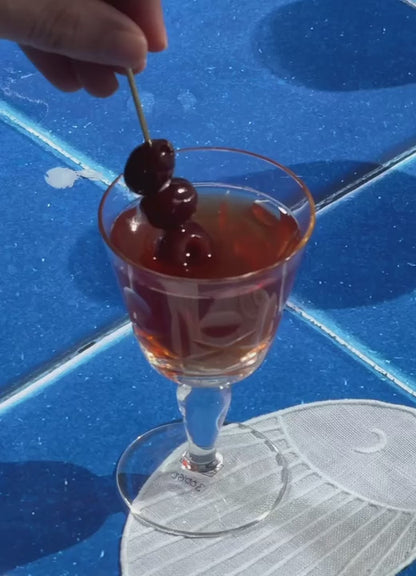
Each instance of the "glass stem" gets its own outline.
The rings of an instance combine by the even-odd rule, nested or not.
[[[186,384],[180,384],[177,389],[177,397],[179,408],[183,418],[188,440],[188,449],[182,457],[182,464],[186,469],[201,473],[213,475],[222,467],[222,458],[216,449],[216,442],[230,405],[231,399],[231,386],[211,387],[193,387]]]

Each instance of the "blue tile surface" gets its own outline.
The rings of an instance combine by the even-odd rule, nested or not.
[[[0,413],[1,438],[0,447],[0,486],[5,498],[0,499],[0,531],[2,546],[0,558],[0,574],[29,576],[65,574],[69,576],[118,574],[119,541],[126,518],[116,493],[113,474],[117,459],[126,445],[142,432],[178,417],[174,386],[156,373],[146,364],[133,337],[129,335],[40,392]],[[264,365],[245,382],[235,386],[229,420],[240,421],[257,415],[303,402],[342,398],[372,398],[414,406],[415,401],[357,362],[331,341],[291,313],[286,312],[276,340]]]
[[[49,169],[66,166],[61,160],[9,127],[0,122],[0,169],[2,176],[0,199],[3,208],[0,229],[0,268],[1,336],[0,343],[0,394],[4,393],[12,383],[95,332],[125,315],[97,228],[97,206],[103,192],[102,188],[84,179],[78,180],[72,188],[56,189],[47,184],[45,176]]]
[[[148,69],[139,77],[139,88],[153,137],[170,137],[176,146],[223,145],[253,150],[291,166],[308,184],[319,202],[365,175],[378,170],[390,159],[415,147],[416,83],[416,11],[399,0],[349,0],[264,0],[256,4],[247,0],[212,0],[210,7],[192,0],[163,2],[171,45],[165,54],[150,55]],[[84,93],[63,95],[49,85],[12,43],[0,41],[0,154],[2,218],[0,226],[0,398],[15,388],[18,378],[34,376],[38,369],[125,316],[124,309],[97,230],[97,206],[105,185],[79,178],[72,188],[54,189],[44,179],[48,170],[59,166],[79,170],[79,164],[96,168],[106,181],[123,169],[125,158],[141,136],[125,78],[117,95],[100,102]],[[286,312],[276,340],[263,366],[251,378],[235,387],[229,420],[242,420],[300,403],[339,398],[369,398],[415,406],[416,399],[394,384],[394,380],[416,392],[415,326],[416,278],[415,192],[416,160],[409,160],[321,212],[291,300],[313,318],[315,328],[292,311]],[[133,438],[152,427],[178,418],[174,388],[146,364],[133,337],[126,336],[40,391],[27,390],[20,403],[7,408],[0,402],[0,574],[9,576],[115,576],[119,574],[119,544],[126,517],[115,490],[114,471],[119,454]],[[342,347],[324,333],[325,329],[344,342]],[[416,564],[402,573],[416,576]],[[268,175],[251,174],[254,183]]]
[[[416,390],[416,360],[413,343],[416,338],[415,307],[416,301],[416,237],[414,226],[416,219],[416,161],[410,161],[400,170],[393,170],[356,193],[350,195],[323,210],[319,215],[316,230],[307,251],[294,293],[295,301],[312,313],[321,322],[339,332],[343,332],[351,343],[356,345],[386,370],[394,374],[410,387]]]
[[[398,0],[353,0],[341,3],[330,0],[266,0],[254,4],[249,0],[211,1],[209,13],[204,4],[189,0],[179,3],[169,0],[164,4],[171,45],[165,54],[151,55],[148,68],[139,82],[152,135],[170,137],[177,147],[198,144],[243,147],[273,157],[287,165],[321,163],[321,179],[311,179],[310,184],[318,200],[339,186],[341,180],[350,181],[415,142],[413,123],[416,111],[415,54],[416,11]],[[0,98],[104,166],[116,172],[122,171],[127,153],[138,143],[139,129],[125,80],[116,96],[100,102],[85,94],[63,95],[48,85],[12,44],[1,43],[0,54],[5,72],[1,78]]]

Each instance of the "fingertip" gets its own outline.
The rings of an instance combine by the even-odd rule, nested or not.
[[[116,32],[104,41],[103,50],[103,55],[106,55],[108,59],[113,66],[119,66],[123,68],[129,68],[143,70],[146,66],[148,48],[146,39],[141,31],[138,28],[138,33],[133,33],[129,31],[120,31]]]
[[[165,50],[168,45],[168,41],[167,34],[162,7],[161,0],[123,0],[123,5],[122,9],[143,32],[146,38],[149,52],[159,52]]]
[[[74,67],[78,78],[83,88],[92,96],[100,98],[106,98],[112,95],[117,91],[119,84],[113,70],[112,70],[105,66],[97,64],[93,64],[80,61],[74,62]]]
[[[117,92],[119,85],[117,80],[115,83],[102,85],[92,88],[91,87],[85,88],[88,93],[92,96],[103,99],[110,97]]]
[[[74,82],[70,84],[59,84],[59,85],[55,82],[53,82],[54,87],[65,93],[74,93],[82,89],[82,85],[78,82]]]
[[[160,52],[166,50],[168,46],[168,37],[166,29],[162,21],[162,23],[152,29],[152,32],[147,32],[146,37],[149,51],[154,52]]]
[[[153,39],[152,43],[153,44],[149,45],[149,50],[152,52],[161,52],[167,49],[168,47],[168,39],[166,33],[165,34],[165,35],[158,38]]]

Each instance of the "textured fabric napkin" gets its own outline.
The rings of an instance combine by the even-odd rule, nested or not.
[[[121,544],[121,563],[123,576],[272,576],[394,576],[416,558],[416,411],[407,407],[373,401],[347,400],[303,405],[254,419],[247,423],[268,437],[282,452],[289,470],[289,483],[282,501],[266,520],[247,530],[220,538],[192,539],[167,535],[145,526],[131,516],[127,520]]]

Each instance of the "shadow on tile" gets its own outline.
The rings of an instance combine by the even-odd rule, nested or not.
[[[347,194],[344,202],[332,204],[335,209],[319,218],[301,269],[301,277],[296,286],[296,295],[323,309],[373,305],[378,302],[395,299],[416,289],[416,238],[414,232],[414,223],[416,219],[416,178],[398,171],[392,171],[361,190],[353,197]],[[291,169],[307,183],[317,201],[336,193],[348,183],[336,179],[348,171],[350,175],[349,181],[354,181],[376,168],[375,164],[346,161],[334,162],[319,162],[291,165]],[[256,189],[271,192],[277,190],[284,195],[287,181],[283,180],[273,170],[245,175],[246,184]],[[235,183],[231,176],[227,181]]]
[[[416,219],[416,178],[395,170],[361,190],[328,208],[317,221],[317,226],[307,250],[295,290],[296,298],[322,309],[337,309],[370,306],[411,294],[416,290],[416,237],[414,233],[414,223]]]
[[[76,284],[78,289],[85,295],[93,300],[105,302],[110,305],[118,304],[122,303],[120,292],[105,249],[103,241],[100,236],[98,230],[95,226],[89,228],[79,236],[70,253],[68,263],[69,272],[70,276]]]
[[[84,468],[67,463],[52,461],[30,461],[21,463],[13,462],[0,462],[0,539],[2,551],[0,555],[0,573],[4,574],[17,567],[66,548],[86,539],[98,530],[109,515],[122,511],[122,505],[117,493],[114,478],[96,476]]]
[[[384,88],[409,84],[416,81],[415,65],[416,57],[416,44],[414,40],[416,32],[416,11],[399,0],[375,0],[340,2],[332,0],[301,0],[286,4],[263,19],[258,26],[253,39],[253,48],[261,63],[282,81],[320,90],[333,91],[346,91]]]
[[[360,162],[349,160],[342,160],[340,161],[320,161],[305,163],[294,164],[288,166],[295,174],[305,182],[312,194],[316,203],[323,201],[337,193],[351,183],[361,179],[378,168],[380,168],[380,165],[368,162]],[[277,171],[271,170],[266,170],[261,172],[245,174],[244,176],[246,185],[256,189],[270,194],[275,189],[282,193],[282,183],[284,185],[287,178],[282,179]],[[234,177],[224,178],[223,181],[239,185],[241,182],[241,175]]]
[[[332,161],[321,161],[287,165],[308,187],[314,199],[317,204],[337,193],[351,183],[361,179],[371,172],[375,171],[381,165],[370,162],[356,162],[352,160],[341,160],[336,162]],[[280,172],[273,170],[264,170],[260,172],[244,174],[246,185],[269,194],[276,190],[281,194],[288,181],[287,177],[282,178]],[[222,178],[223,182],[237,185],[241,185],[241,173],[237,177],[231,176],[227,178]],[[286,188],[291,189],[290,183]]]
[[[340,161],[321,161],[289,165],[289,168],[300,178],[304,181],[312,193],[316,204],[336,194],[349,184],[363,178],[368,174],[380,168],[379,164],[368,162],[360,162],[349,160],[344,160]]]

